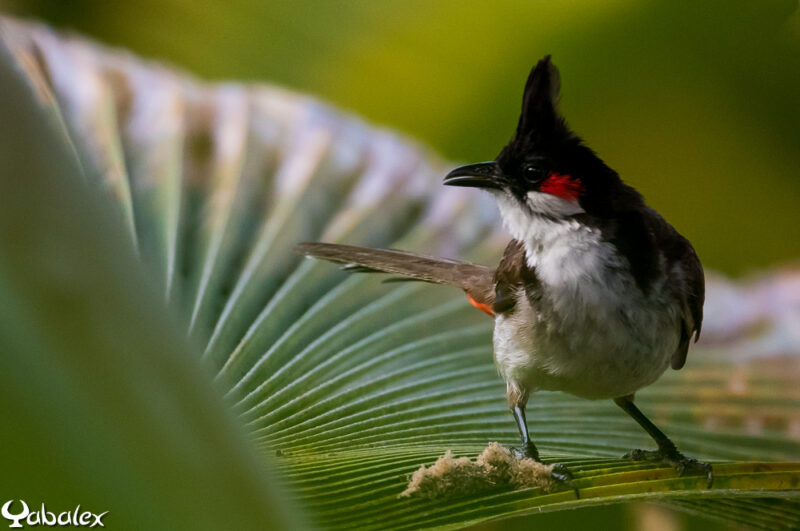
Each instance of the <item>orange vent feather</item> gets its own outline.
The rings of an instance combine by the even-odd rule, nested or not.
[[[495,315],[493,310],[489,305],[479,302],[472,298],[472,296],[468,293],[466,293],[468,299],[470,303],[478,309],[487,314],[491,316]]]

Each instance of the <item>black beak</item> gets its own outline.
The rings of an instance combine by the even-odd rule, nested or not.
[[[507,178],[495,161],[462,166],[453,170],[444,178],[444,185],[453,186],[473,187],[485,189],[502,189],[508,182]]]

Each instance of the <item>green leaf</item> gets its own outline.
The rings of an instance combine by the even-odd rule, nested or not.
[[[612,405],[543,392],[531,398],[528,421],[544,457],[570,466],[578,491],[499,488],[444,500],[398,499],[412,472],[446,452],[475,457],[490,441],[513,443],[517,436],[491,356],[491,321],[448,288],[410,283],[383,283],[379,276],[347,275],[330,264],[302,260],[291,251],[296,241],[311,239],[408,248],[437,254],[495,259],[503,242],[492,206],[470,194],[438,187],[444,165],[421,147],[300,96],[268,86],[204,85],[182,74],[39,27],[3,19],[3,38],[17,61],[3,55],[3,123],[21,124],[14,134],[4,133],[2,167],[3,202],[0,264],[2,373],[3,425],[19,427],[0,438],[2,456],[25,456],[10,466],[2,495],[107,508],[121,527],[295,527],[297,518],[324,528],[397,528],[458,527],[514,516],[642,500],[725,521],[756,527],[795,527],[800,523],[797,356],[729,357],[730,348],[694,347],[688,366],[638,394],[638,402],[687,454],[715,462],[713,489],[700,477],[678,477],[673,470],[618,459],[625,451],[650,444],[644,432]],[[295,511],[282,500],[275,477],[282,477]],[[711,294],[730,285],[712,279]],[[47,480],[30,473],[52,470]],[[757,297],[744,294],[742,308]]]
[[[243,432],[219,399],[182,336],[180,321],[171,316],[141,268],[130,240],[131,226],[109,204],[108,188],[88,188],[79,161],[37,102],[21,68],[33,65],[15,61],[4,46],[0,46],[0,119],[3,125],[0,142],[0,401],[2,475],[0,499],[24,500],[35,510],[43,503],[56,514],[79,506],[96,513],[110,511],[102,522],[115,529],[193,528],[204,529],[274,527],[297,528],[299,517],[286,509],[287,502],[262,455],[257,459]],[[18,50],[18,61],[33,58]],[[3,39],[10,38],[3,20]]]

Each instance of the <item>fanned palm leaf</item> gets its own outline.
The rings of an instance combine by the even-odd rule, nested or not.
[[[223,414],[245,428],[261,456],[274,456],[295,497],[318,526],[336,528],[460,527],[485,520],[641,499],[731,522],[766,528],[800,526],[798,442],[800,396],[795,388],[800,365],[796,355],[729,359],[726,348],[694,348],[688,366],[639,394],[639,402],[688,454],[715,461],[715,482],[709,491],[701,478],[677,477],[674,471],[617,459],[624,451],[649,444],[638,427],[610,404],[583,401],[558,394],[539,393],[530,401],[530,425],[545,458],[562,460],[576,473],[579,501],[571,490],[548,493],[535,489],[500,489],[441,502],[397,498],[412,472],[451,449],[458,455],[476,455],[491,440],[514,441],[515,433],[491,359],[491,323],[459,294],[437,286],[383,283],[374,276],[344,274],[328,264],[303,261],[291,251],[297,241],[311,239],[408,248],[452,256],[493,257],[501,242],[491,206],[468,194],[438,190],[443,165],[409,141],[368,126],[309,99],[273,87],[199,84],[189,76],[32,25],[3,20],[3,39],[18,61],[1,67],[23,69],[30,87],[85,171],[71,174],[76,190],[100,188],[148,272],[180,315],[198,351],[195,361],[183,359],[179,379],[202,363],[211,377],[195,383],[205,394],[214,382],[224,403]],[[164,426],[153,425],[141,436],[158,440],[169,436]],[[109,437],[120,432],[114,424],[95,427],[95,434]],[[207,447],[195,456],[215,462],[220,457]],[[723,329],[724,317],[711,318],[711,335]],[[66,271],[63,283],[75,282],[81,275]],[[129,326],[147,336],[144,321]],[[207,411],[200,399],[185,405]],[[88,249],[85,261],[97,259],[97,250]],[[46,379],[33,379],[30,386],[47,386]],[[232,505],[244,492],[229,491]],[[716,280],[710,293],[729,286]],[[165,391],[147,386],[137,392]]]

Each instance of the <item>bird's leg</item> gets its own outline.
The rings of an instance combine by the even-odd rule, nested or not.
[[[522,444],[521,448],[509,447],[513,455],[518,459],[531,458],[539,462],[539,455],[538,450],[531,439],[529,435],[525,413],[525,409],[529,396],[528,390],[524,387],[512,381],[507,381],[507,398],[508,404],[514,418],[521,437]]]
[[[529,394],[527,390],[509,382],[508,386],[507,395],[509,406],[518,428],[521,438],[521,448],[508,447],[512,454],[518,459],[531,458],[537,462],[541,462],[538,450],[529,435],[525,413],[525,408]],[[552,464],[551,476],[556,480],[566,484],[572,487],[572,474],[563,464],[559,463]],[[578,498],[579,496],[577,489],[573,487]]]
[[[525,413],[525,406],[514,405],[511,409],[521,437],[521,446],[519,449],[515,448],[511,448],[512,452],[518,459],[529,458],[539,461],[539,455],[538,450],[529,435]]]
[[[708,489],[713,483],[713,471],[711,465],[685,456],[678,450],[673,442],[635,406],[632,395],[614,399],[614,402],[636,421],[654,440],[658,446],[658,450],[634,450],[626,454],[623,458],[665,463],[676,469],[680,475],[690,474],[697,475],[705,475],[708,479]]]

